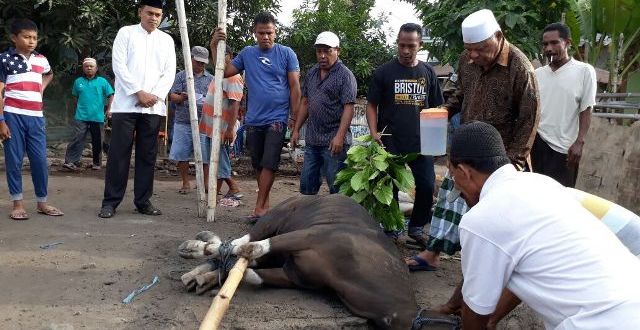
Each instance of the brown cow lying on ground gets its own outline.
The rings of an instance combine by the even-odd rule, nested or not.
[[[272,209],[255,224],[248,234],[231,242],[229,250],[233,254],[246,257],[253,261],[245,273],[244,281],[252,284],[294,288],[331,289],[354,314],[369,319],[377,329],[419,329],[423,326],[444,329],[456,329],[458,325],[457,319],[446,316],[422,317],[421,322],[414,322],[418,309],[408,271],[395,245],[382,231],[366,210],[350,198],[339,195],[323,196],[303,196],[291,198]],[[199,240],[186,241],[179,248],[180,255],[186,258],[192,258],[208,256],[219,257],[221,241],[210,232],[203,232],[198,235]],[[218,273],[210,272],[212,264],[205,264],[184,275],[182,279],[188,288],[199,285],[202,291],[204,283],[216,283]]]

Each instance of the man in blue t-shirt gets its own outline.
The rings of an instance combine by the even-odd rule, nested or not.
[[[247,145],[251,152],[252,164],[257,171],[258,193],[255,209],[250,216],[255,221],[269,210],[269,193],[275,178],[275,172],[278,168],[281,150],[284,142],[288,119],[295,117],[300,101],[301,93],[299,79],[299,65],[296,55],[291,48],[275,43],[276,31],[276,24],[274,16],[267,12],[260,12],[254,19],[253,31],[258,45],[245,47],[225,69],[225,78],[245,71],[245,79],[248,90],[248,109],[245,119]],[[225,32],[217,28],[211,41],[211,48],[216,49],[218,41],[226,38]]]
[[[85,58],[83,61],[83,70],[84,76],[76,78],[72,90],[76,110],[74,119],[74,135],[67,148],[63,167],[69,170],[77,170],[77,164],[80,160],[84,147],[87,134],[91,135],[93,161],[92,170],[99,170],[101,167],[101,158],[102,146],[101,137],[102,129],[105,119],[105,106],[108,115],[111,104],[113,98],[114,90],[108,81],[104,78],[96,75],[98,69],[96,60],[92,58]]]

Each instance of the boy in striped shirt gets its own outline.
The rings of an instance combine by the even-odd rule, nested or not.
[[[7,180],[13,206],[10,218],[16,220],[25,220],[29,218],[23,204],[22,178],[21,173],[25,151],[29,159],[32,179],[36,196],[38,213],[53,216],[59,216],[64,215],[59,209],[47,203],[48,169],[46,155],[46,145],[45,122],[42,111],[42,93],[54,77],[46,57],[36,52],[37,40],[37,25],[29,19],[16,19],[11,26],[11,39],[15,46],[0,54],[0,95],[4,90],[4,97],[0,102],[0,140],[4,145]]]

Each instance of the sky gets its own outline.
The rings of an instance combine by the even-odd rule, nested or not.
[[[414,6],[405,2],[394,0],[375,0],[375,6],[372,11],[372,15],[376,17],[383,11],[387,16],[388,21],[383,28],[383,29],[387,36],[387,41],[390,45],[394,42],[400,26],[405,23],[416,23],[421,24],[421,22],[415,13]],[[285,25],[289,25],[291,22],[291,17],[292,11],[300,6],[301,1],[297,0],[280,0],[281,12],[278,16],[278,20]]]

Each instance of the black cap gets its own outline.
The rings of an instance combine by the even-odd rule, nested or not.
[[[140,2],[140,6],[148,6],[160,9],[163,9],[164,5],[164,1],[160,0],[141,0]]]
[[[456,129],[452,137],[450,153],[450,159],[455,162],[465,160],[481,160],[493,162],[497,164],[506,164],[510,163],[503,141],[499,132],[492,125],[478,121],[474,121],[463,125]]]

